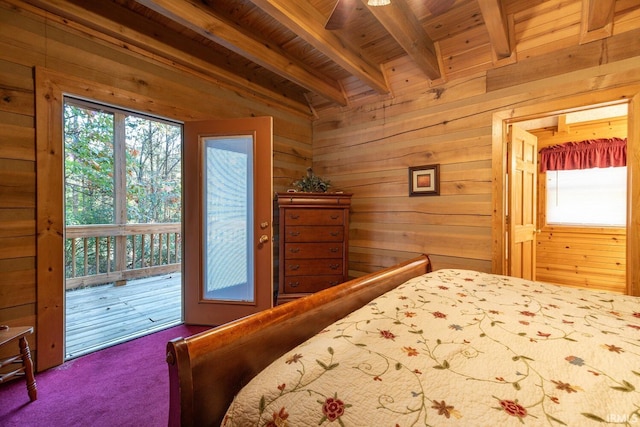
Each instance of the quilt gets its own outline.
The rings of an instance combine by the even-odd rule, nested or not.
[[[438,426],[457,425],[480,426],[563,426],[640,425],[640,298],[573,288],[472,271],[446,269],[413,278],[335,323],[277,360],[245,386],[235,398],[224,419],[223,426]]]

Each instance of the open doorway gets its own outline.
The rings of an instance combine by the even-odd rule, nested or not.
[[[600,106],[621,104],[628,105],[627,175],[626,250],[626,293],[630,295],[640,295],[638,256],[640,249],[640,236],[637,229],[639,223],[640,208],[638,195],[640,159],[638,155],[640,134],[640,95],[637,91],[637,87],[630,86],[608,91],[591,92],[586,96],[578,96],[552,100],[533,105],[528,105],[498,112],[493,115],[492,157],[493,161],[494,197],[493,196],[494,214],[492,218],[493,254],[493,262],[492,271],[501,274],[507,274],[508,270],[507,248],[505,238],[508,226],[506,209],[509,192],[507,186],[507,137],[509,128],[512,123],[520,122],[585,110]]]
[[[64,108],[65,242],[65,359],[72,358],[168,327],[182,322],[181,249],[181,204],[182,124],[71,97],[64,97]]]
[[[605,290],[618,293],[626,293],[626,167],[594,167],[584,165],[571,165],[571,170],[560,170],[562,166],[543,172],[538,167],[535,268],[537,280],[571,286]],[[585,154],[587,148],[594,150],[603,144],[612,145],[615,141],[626,140],[628,131],[628,104],[601,106],[514,123],[514,125],[526,130],[537,138],[537,151],[552,150],[560,156],[576,150],[581,142],[580,153]]]

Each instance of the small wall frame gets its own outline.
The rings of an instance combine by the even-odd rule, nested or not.
[[[409,196],[428,196],[439,195],[440,190],[439,175],[439,164],[435,164],[431,165],[426,165],[411,167],[409,167]]]

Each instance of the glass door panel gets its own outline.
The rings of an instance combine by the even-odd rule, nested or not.
[[[209,137],[204,139],[204,166],[203,185],[204,211],[203,286],[202,300],[221,300],[243,302],[255,302],[253,237],[253,149],[254,143],[252,135],[240,136],[229,137]]]

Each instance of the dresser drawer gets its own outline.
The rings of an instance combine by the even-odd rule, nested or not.
[[[343,258],[343,246],[342,242],[336,242],[334,243],[286,243],[284,251],[285,259],[326,258]]]
[[[343,209],[285,209],[285,220],[287,225],[343,225],[344,221],[344,214]]]
[[[304,259],[284,260],[284,273],[285,277],[293,276],[316,275],[341,275],[343,272],[343,261],[340,257],[335,259]]]
[[[336,285],[343,282],[343,276],[339,275],[334,275],[332,276],[297,276],[287,277],[284,282],[284,292],[289,293],[313,293]]]
[[[285,242],[340,242],[344,240],[344,227],[340,226],[286,226],[284,238]]]

